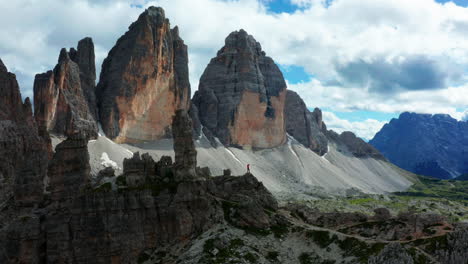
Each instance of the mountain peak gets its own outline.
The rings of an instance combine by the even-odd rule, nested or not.
[[[229,52],[240,51],[247,52],[252,54],[261,55],[265,56],[265,52],[262,51],[261,44],[255,40],[253,36],[248,34],[245,30],[241,29],[240,30],[231,32],[225,39],[225,45],[218,53],[218,55],[223,52]]]
[[[419,174],[441,178],[452,178],[468,171],[468,167],[465,163],[468,150],[468,141],[465,136],[468,132],[468,125],[464,122],[460,122],[446,114],[422,114],[403,112],[398,119],[393,119],[380,130],[370,142],[375,147],[383,153],[389,160],[402,168],[413,172]]]

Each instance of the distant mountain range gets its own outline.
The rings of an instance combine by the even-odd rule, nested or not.
[[[418,174],[445,179],[455,178],[468,172],[468,122],[462,121],[458,121],[448,115],[438,114],[434,115],[426,114],[418,114],[405,112],[400,115],[398,119],[393,119],[381,129],[369,143],[379,150],[382,154],[392,162],[402,168]]]

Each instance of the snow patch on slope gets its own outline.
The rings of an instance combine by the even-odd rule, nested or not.
[[[100,160],[101,160],[101,165],[105,167],[111,167],[115,170],[119,170],[121,169],[117,164],[115,161],[111,160],[106,152],[102,152]]]

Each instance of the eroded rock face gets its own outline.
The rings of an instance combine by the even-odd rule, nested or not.
[[[283,144],[285,140],[284,107],[286,94],[286,85],[282,73],[271,58],[266,56],[260,45],[252,36],[247,34],[244,30],[232,32],[225,40],[225,45],[210,62],[200,80],[199,89],[195,95],[193,101],[198,110],[201,124],[225,145],[238,146],[247,146],[257,148],[270,148]]]
[[[357,137],[354,133],[347,131],[343,132],[339,136],[338,140],[345,145],[348,149],[348,150],[352,152],[354,156],[362,158],[363,157],[371,157],[376,159],[385,160],[386,160],[384,156],[376,149],[371,145],[367,143],[363,140],[362,139]]]
[[[97,121],[97,107],[95,91],[96,71],[95,63],[95,59],[94,44],[91,38],[87,37],[79,41],[76,50],[72,48],[69,55],[72,60],[78,64],[80,71],[80,75],[81,87],[84,95],[88,103],[89,108],[92,115]]]
[[[57,200],[64,199],[75,196],[82,191],[90,181],[90,175],[89,154],[87,148],[88,139],[86,135],[82,133],[78,133],[70,136],[64,141],[56,146],[54,155],[49,165],[48,172],[48,178],[49,186],[47,189],[50,193],[51,200]]]
[[[326,127],[322,120],[322,111],[316,107],[312,113],[308,110],[304,102],[296,92],[288,90],[286,96],[285,111],[285,120],[287,133],[292,136],[302,144],[320,155],[325,154],[328,150],[328,141],[326,135]]]
[[[17,205],[33,205],[38,203],[42,200],[43,192],[43,186],[42,181],[45,176],[50,148],[50,140],[47,133],[43,133],[41,137],[33,117],[31,103],[28,97],[23,104],[20,92],[19,87],[14,74],[8,72],[2,61],[0,59],[0,172],[0,201],[5,202],[13,198]]]
[[[192,122],[186,110],[177,110],[173,120],[172,127],[174,147],[175,157],[175,163],[174,165],[176,180],[182,180],[193,179],[197,178],[196,168],[197,162],[197,152],[193,140],[193,133],[192,135],[193,127]]]
[[[97,87],[97,98],[101,124],[106,135],[118,142],[137,142],[171,137],[171,128],[172,118],[178,108],[188,110],[191,93],[188,75],[188,62],[187,47],[179,36],[178,28],[171,29],[169,22],[165,17],[164,10],[160,8],[150,7],[130,26],[128,31],[120,38],[110,52],[103,64],[99,83]]]
[[[65,49],[61,50],[58,63],[54,69],[55,70],[36,75],[34,83],[34,111],[36,120],[38,126],[56,134],[68,136],[72,135],[78,132],[84,132],[88,137],[93,138],[97,137],[97,124],[93,116],[94,107],[89,104],[83,89],[86,89],[86,94],[91,93],[91,77],[84,76],[91,73],[90,65],[84,66],[82,71],[79,65],[69,57],[72,55],[76,59],[82,61],[84,57],[90,57],[80,54],[85,53],[82,43],[78,52],[73,51],[69,54]],[[80,76],[85,77],[82,82]],[[85,65],[85,63],[80,61],[81,65]],[[91,59],[88,58],[88,64]]]

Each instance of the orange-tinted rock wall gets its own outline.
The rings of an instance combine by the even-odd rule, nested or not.
[[[231,136],[231,143],[235,145],[247,146],[259,148],[268,148],[280,145],[285,142],[283,109],[284,111],[284,102],[286,90],[283,90],[278,97],[272,97],[271,102],[276,114],[275,118],[271,118],[264,115],[267,109],[267,102],[260,102],[260,95],[257,93],[249,91],[244,91],[239,105],[238,105],[233,124],[229,127]]]
[[[100,81],[98,85],[98,102],[101,122],[103,129],[107,136],[118,142],[136,142],[154,140],[172,136],[171,129],[172,119],[177,109],[189,109],[190,87],[188,80],[188,67],[187,48],[180,38],[177,27],[171,30],[169,22],[165,17],[162,8],[148,8],[130,28],[128,32],[118,40],[117,44],[110,52],[108,58],[104,61]]]

